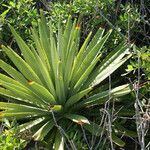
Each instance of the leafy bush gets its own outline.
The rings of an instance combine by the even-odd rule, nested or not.
[[[25,140],[21,139],[19,135],[19,130],[18,128],[15,120],[10,123],[7,119],[4,119],[4,124],[3,129],[5,129],[1,132],[0,137],[0,149],[7,150],[19,150],[23,149],[26,145],[27,144]]]
[[[32,0],[26,0],[12,1],[10,0],[6,2],[3,0],[0,3],[1,3],[0,8],[0,35],[1,39],[0,44],[6,44],[3,42],[5,42],[10,45],[12,45],[13,41],[13,39],[11,35],[10,31],[8,27],[8,23],[12,25],[16,29],[17,29],[22,37],[27,40],[29,37],[29,27],[31,26],[31,22],[36,24],[37,22],[38,14],[36,9],[34,5],[35,5],[35,2]]]
[[[13,34],[17,42],[23,56],[20,56],[9,47],[2,46],[3,50],[14,64],[14,68],[8,64],[1,60],[0,63],[0,67],[9,75],[0,74],[0,94],[12,98],[12,102],[0,102],[0,110],[1,108],[0,116],[1,118],[5,117],[11,120],[14,116],[18,120],[24,120],[19,127],[21,133],[27,130],[31,130],[34,140],[48,140],[54,143],[55,150],[63,146],[68,137],[63,133],[73,122],[84,128],[95,135],[100,135],[100,126],[90,120],[91,115],[85,112],[92,108],[96,111],[98,105],[103,104],[109,99],[127,94],[131,92],[130,86],[128,84],[116,87],[114,89],[102,91],[97,93],[96,90],[99,84],[131,57],[129,50],[129,45],[124,41],[119,45],[103,60],[100,59],[103,52],[103,44],[106,42],[112,31],[107,32],[104,36],[104,29],[100,28],[92,39],[90,41],[91,33],[89,33],[82,46],[80,46],[80,24],[75,20],[73,25],[70,16],[64,31],[59,21],[58,32],[54,34],[51,24],[47,25],[46,20],[42,14],[38,24],[39,32],[34,27],[32,30],[33,45],[28,46],[16,32],[13,27],[10,27]],[[112,138],[114,142],[119,144],[120,140],[113,134]]]

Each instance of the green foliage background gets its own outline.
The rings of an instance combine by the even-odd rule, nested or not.
[[[147,80],[150,80],[150,35],[150,20],[149,22],[150,15],[149,11],[150,9],[150,5],[149,1],[140,1],[124,0],[120,1],[114,0],[64,0],[61,1],[57,0],[50,1],[52,0],[7,0],[9,1],[2,0],[0,3],[0,45],[8,45],[12,47],[19,55],[20,52],[7,24],[11,24],[19,33],[23,39],[29,43],[31,43],[30,36],[30,28],[33,24],[37,27],[37,20],[39,19],[39,15],[40,9],[44,10],[46,18],[52,21],[54,30],[57,32],[57,27],[56,25],[60,17],[65,27],[68,16],[71,15],[75,18],[81,17],[81,24],[82,28],[81,35],[81,44],[82,44],[89,32],[92,30],[94,35],[99,27],[103,27],[107,31],[110,29],[114,29],[114,30],[106,44],[106,50],[102,57],[104,57],[119,43],[124,39],[131,42],[135,43],[137,50],[133,52],[134,54],[130,61],[119,70],[116,74],[121,73],[120,72],[124,73],[126,68],[126,76],[123,78],[119,78],[119,83],[129,82],[133,82],[137,81],[138,60],[137,49],[140,54],[140,59],[141,63],[140,67],[141,73],[141,82],[145,84],[142,86],[140,99],[141,99],[143,105],[142,106],[144,110],[148,100],[150,96],[150,82]],[[134,109],[134,101],[135,95],[133,94],[126,99],[124,98],[117,106],[117,110],[123,106],[125,106],[120,114],[123,116],[127,116],[129,117],[133,115],[133,113],[128,113],[130,109]],[[120,125],[135,131],[135,121],[130,121],[133,126],[128,126],[124,125],[130,120],[126,119],[120,119],[118,118],[115,123],[119,128],[119,124]],[[0,52],[0,58],[10,63],[8,59],[5,55]],[[118,131],[122,136],[121,126]],[[75,140],[81,139],[79,134]],[[84,142],[83,141],[78,144],[83,146]],[[147,136],[145,141],[148,142],[149,137]],[[77,134],[73,129],[72,134]],[[115,73],[112,77],[115,81]],[[131,81],[129,79],[130,77]]]

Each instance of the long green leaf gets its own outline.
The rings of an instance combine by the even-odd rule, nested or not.
[[[83,97],[89,93],[92,89],[93,88],[90,88],[86,89],[70,97],[67,101],[65,105],[65,107],[69,107],[76,103]]]
[[[34,54],[38,63],[40,67],[39,66],[39,70],[41,73],[42,78],[41,76],[42,80],[43,78],[43,83],[45,83],[44,86],[48,88],[54,97],[56,97],[56,92],[55,91],[54,84],[51,77],[51,71],[47,69],[47,68],[41,59],[37,54],[34,49]]]
[[[85,117],[80,115],[74,114],[68,114],[63,117],[65,117],[80,125],[86,124],[90,124],[89,120]]]
[[[49,113],[47,109],[47,111],[43,109],[36,107],[19,104],[11,103],[4,102],[0,102],[0,109],[6,110],[8,113],[10,109],[10,111],[13,110],[15,112],[28,112],[39,113],[42,112],[40,113],[45,113],[45,114]]]
[[[64,150],[64,140],[65,140],[63,136],[61,135],[59,130],[57,130],[55,138],[54,146],[54,150]]]
[[[98,30],[90,42],[86,50],[86,56],[91,50],[91,48],[92,50],[94,46],[101,41],[102,37],[104,33],[105,29],[99,28]]]
[[[79,91],[82,86],[84,83],[88,78],[88,77],[93,70],[95,66],[99,60],[99,59],[101,55],[100,55],[94,60],[96,61],[94,61],[88,66],[86,70],[80,77],[74,87],[73,92]]]
[[[5,61],[0,60],[0,67],[6,72],[13,78],[18,81],[24,85],[25,85],[27,80],[25,79],[23,75],[11,66],[4,62]]]
[[[29,101],[31,102],[29,103],[32,103],[42,107],[46,104],[41,98],[42,97],[39,97],[29,89],[24,86],[18,82],[9,77],[8,77],[4,75],[0,74],[0,85],[12,92],[14,94],[16,94],[16,98],[17,97],[21,100],[26,102]]]
[[[84,107],[89,106],[97,105],[102,104],[110,98],[114,97],[114,98],[118,97],[123,96],[130,93],[132,91],[132,87],[128,84],[124,84],[126,85],[119,86],[109,91],[110,90],[107,90],[97,94],[95,94],[86,99],[82,99],[84,100],[80,102],[76,105],[76,108]]]
[[[121,147],[124,147],[125,146],[125,142],[120,139],[122,138],[118,138],[113,132],[112,137],[112,139],[115,144]]]
[[[47,121],[33,136],[34,139],[40,141],[38,140],[43,140],[44,138],[48,133],[54,126],[54,121],[52,120]]]
[[[36,61],[34,56],[31,50],[28,46],[23,40],[17,33],[13,27],[11,26],[10,25],[11,32],[12,32],[14,36],[21,51],[25,60],[31,67],[36,73],[38,73],[38,69],[36,63],[35,64]]]
[[[65,86],[64,82],[62,68],[62,63],[63,62],[59,61],[58,66],[56,80],[56,84],[55,82],[56,86],[56,90],[58,98],[58,100],[57,100],[60,104],[64,104],[64,103],[66,99],[66,95],[65,88],[64,84]]]
[[[80,76],[85,72],[87,68],[91,63],[93,61],[97,58],[97,56],[100,52],[100,51],[102,48],[104,44],[110,35],[112,31],[110,29],[110,32],[109,32],[95,45],[89,52],[82,61],[82,63],[77,65],[80,65],[79,68],[77,68],[75,73],[74,74],[72,78],[72,84],[75,84]]]
[[[83,127],[91,133],[93,134],[91,135],[100,136],[100,134],[101,134],[103,129],[102,128],[101,126],[93,122],[90,122],[90,124],[84,124]]]
[[[110,75],[123,64],[132,56],[130,55],[126,56],[128,57],[122,58],[124,59],[117,61],[119,62],[114,62],[106,66],[105,69],[99,69],[99,73],[92,84],[93,87],[99,84],[100,83]]]
[[[84,54],[85,51],[89,42],[90,38],[92,34],[92,32],[90,32],[84,42],[77,55],[75,59],[74,64],[72,70],[72,74],[70,75],[74,76],[74,72],[75,74],[76,72],[80,66],[83,60]]]
[[[56,104],[55,98],[53,96],[46,88],[37,83],[33,81],[31,81],[30,80],[29,85],[35,94],[36,94],[40,97],[46,102],[50,104]]]
[[[41,118],[36,119],[32,121],[26,122],[28,123],[24,123],[20,125],[19,126],[19,131],[22,132],[26,130],[28,130],[34,126],[46,120],[46,118],[45,117],[41,117]]]
[[[83,89],[86,88],[91,85],[92,82],[92,86],[96,86],[98,84],[103,80],[106,78],[112,73],[119,67],[128,59],[130,58],[130,55],[123,59],[125,60],[122,60],[122,59],[125,55],[129,53],[129,49],[126,44],[125,45],[123,41],[119,46],[106,57],[100,65],[98,65],[96,69],[92,72],[89,78],[86,82],[83,87]],[[116,67],[116,64],[120,64],[118,65]],[[107,75],[104,74],[107,73]],[[111,71],[110,73],[108,72]],[[103,78],[98,78],[101,77]],[[99,79],[101,80],[96,80]],[[105,76],[102,76],[103,75]]]
[[[35,81],[39,83],[41,83],[40,79],[38,77],[31,67],[17,54],[10,48],[8,48],[4,46],[2,48],[13,62],[15,65],[19,70],[26,78],[27,80],[31,80]]]

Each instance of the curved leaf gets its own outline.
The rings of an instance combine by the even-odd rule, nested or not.
[[[89,120],[83,116],[74,114],[68,114],[66,115],[65,116],[65,117],[80,125],[86,124],[90,124]]]

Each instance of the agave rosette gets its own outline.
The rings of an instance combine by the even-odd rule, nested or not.
[[[0,73],[0,94],[7,97],[11,98],[9,102],[0,102],[0,118],[4,117],[10,119],[16,118],[18,120],[24,120],[20,126],[20,132],[27,130],[31,130],[35,140],[42,140],[50,134],[57,137],[55,143],[60,143],[55,145],[55,149],[58,149],[59,145],[63,143],[64,141],[61,134],[60,134],[58,126],[63,127],[66,122],[70,123],[72,121],[77,124],[85,126],[86,129],[90,131],[90,125],[93,124],[87,117],[80,113],[82,109],[90,109],[90,106],[97,105],[105,102],[109,96],[114,97],[125,95],[131,91],[129,85],[123,85],[113,89],[111,91],[107,90],[99,93],[94,94],[94,87],[98,85],[118,68],[130,57],[129,50],[129,46],[124,42],[120,43],[105,59],[101,61],[101,55],[103,51],[103,46],[109,37],[112,31],[111,30],[104,35],[105,29],[100,28],[92,39],[91,38],[92,32],[89,33],[81,47],[80,44],[80,27],[76,20],[72,23],[71,17],[69,17],[64,31],[60,23],[58,26],[58,32],[54,34],[51,23],[47,24],[45,19],[42,14],[38,24],[38,31],[34,28],[31,29],[32,33],[33,45],[29,47],[11,26],[10,28],[22,53],[21,57],[9,47],[2,46],[3,50],[13,63],[15,67],[13,67],[2,60],[0,60],[0,66],[7,74]],[[87,93],[93,93],[89,97]],[[52,134],[55,129],[56,134]]]

